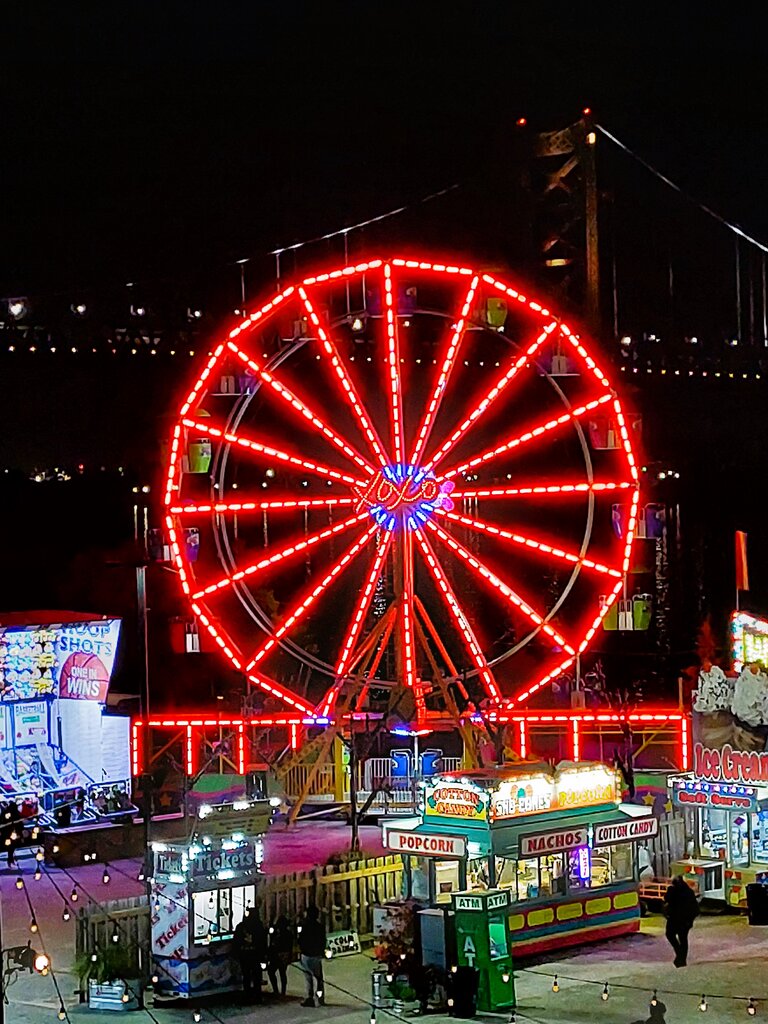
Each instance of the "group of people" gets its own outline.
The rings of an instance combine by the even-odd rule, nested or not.
[[[765,750],[768,734],[768,676],[760,664],[753,662],[745,665],[736,679],[727,677],[723,669],[704,658],[698,676],[698,687],[694,694],[693,710],[701,716],[701,738],[708,747],[718,748],[729,742],[736,749],[750,751]]]
[[[286,996],[288,966],[296,960],[296,946],[298,946],[299,964],[305,976],[306,996],[301,1006],[312,1007],[325,1004],[323,968],[326,946],[326,931],[317,907],[313,904],[308,907],[301,924],[294,928],[285,915],[280,915],[269,928],[264,925],[256,908],[248,908],[243,919],[235,928],[233,939],[233,953],[240,966],[245,1002],[262,1003],[263,971],[267,972],[274,995]]]

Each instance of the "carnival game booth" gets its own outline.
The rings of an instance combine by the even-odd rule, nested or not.
[[[199,806],[190,842],[151,843],[151,939],[156,998],[192,998],[212,992],[231,991],[241,987],[231,954],[231,939],[249,907],[256,907],[256,884],[263,858],[262,836],[268,829],[273,809],[268,800],[249,800],[245,798],[233,803]]]
[[[133,814],[136,809],[130,802],[130,717],[106,713],[107,696],[119,640],[121,620],[85,614],[61,612],[38,612],[3,616],[0,625],[0,799],[14,800],[19,804],[33,802],[40,823],[54,829],[76,828]]]
[[[553,771],[548,764],[533,763],[437,776],[423,787],[423,809],[420,817],[384,826],[385,846],[405,856],[407,895],[437,907],[451,902],[453,893],[500,889],[509,892],[509,931],[512,956],[519,957],[638,931],[640,915],[636,845],[655,836],[659,825],[649,807],[621,803],[618,774],[606,764],[562,762]]]

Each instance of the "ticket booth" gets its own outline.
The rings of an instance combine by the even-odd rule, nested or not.
[[[455,930],[457,966],[473,968],[478,971],[477,1010],[491,1013],[515,1008],[515,992],[508,923],[511,900],[509,890],[487,890],[481,892],[471,891],[452,894],[453,921]]]

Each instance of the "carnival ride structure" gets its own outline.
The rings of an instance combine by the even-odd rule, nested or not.
[[[173,561],[199,627],[265,699],[265,712],[283,709],[325,728],[312,754],[322,759],[345,720],[372,712],[421,727],[446,712],[471,747],[471,716],[505,715],[542,696],[555,679],[579,664],[607,613],[625,592],[638,516],[639,476],[628,417],[590,345],[554,313],[493,273],[411,258],[373,259],[315,275],[284,289],[220,338],[177,413],[164,482],[165,527]]]

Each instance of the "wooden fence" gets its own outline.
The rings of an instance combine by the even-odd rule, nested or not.
[[[671,874],[671,863],[685,856],[685,821],[681,815],[671,815],[659,821],[659,834],[648,841],[647,845],[651,854],[655,875],[662,878],[668,878]]]
[[[311,871],[279,876],[259,876],[256,882],[256,895],[262,919],[267,923],[283,912],[292,921],[298,920],[311,903],[315,903],[323,913],[328,931],[355,930],[363,937],[373,933],[373,906],[401,896],[403,868],[399,855],[357,860],[346,865],[321,867]],[[76,953],[92,953],[97,949],[109,948],[116,934],[122,947],[134,952],[137,977],[146,975],[149,965],[143,961],[150,944],[150,922],[146,895],[83,907],[78,914],[76,936]]]

